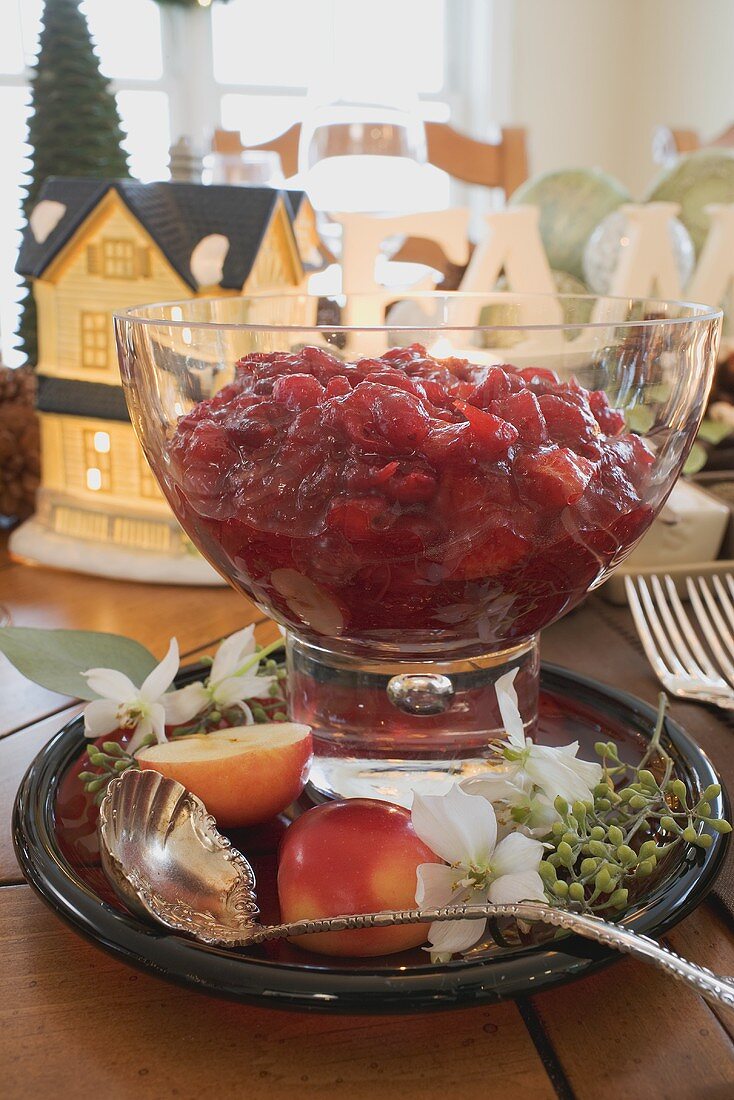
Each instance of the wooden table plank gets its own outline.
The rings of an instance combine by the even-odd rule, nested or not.
[[[205,641],[228,634],[250,622],[263,620],[264,616],[250,601],[226,588],[201,588],[142,584],[69,574],[15,564],[0,572],[0,603],[10,611],[13,625],[102,631],[129,635],[143,642],[157,655],[163,656],[171,636],[176,635],[182,652],[190,651]],[[0,735],[28,725],[65,706],[67,699],[28,682],[0,654]]]
[[[710,1100],[734,1097],[734,1061],[730,1037],[708,1005],[692,991],[646,965],[625,959],[600,973],[533,998],[533,1004],[577,1100],[597,1100],[601,1097],[653,1097],[657,1100]],[[688,919],[696,922],[698,915]]]
[[[316,1016],[253,1008],[185,992],[128,968],[84,942],[56,920],[26,886],[0,889],[0,965],[4,993],[0,1007],[0,1063],[3,1067],[2,1091],[6,1100],[52,1096],[58,1100],[84,1100],[102,1095],[111,1100],[156,1100],[173,1097],[219,1100],[231,1095],[257,1100],[317,1096],[369,1100],[379,1095],[444,1100],[453,1090],[465,1100],[526,1096],[536,1100],[552,1100],[556,1095],[514,1003],[448,1013],[393,1018]]]

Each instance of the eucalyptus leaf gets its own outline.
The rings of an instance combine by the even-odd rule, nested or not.
[[[707,418],[701,423],[698,433],[698,437],[711,444],[716,445],[732,434],[733,430],[731,424],[721,421],[717,421]]]
[[[139,687],[158,662],[146,647],[130,638],[108,633],[66,630],[53,630],[18,627],[0,628],[0,650],[23,675],[47,689],[79,699],[90,700],[98,697],[89,687],[81,672],[96,667],[112,668],[121,671]]]
[[[708,457],[706,450],[700,442],[694,442],[683,468],[683,473],[689,476],[699,472],[706,464]]]

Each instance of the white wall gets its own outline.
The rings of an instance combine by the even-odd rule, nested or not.
[[[486,4],[468,0],[476,10],[493,10],[475,29],[485,40],[487,64],[500,76],[493,83],[492,102],[487,104],[487,120],[528,127],[532,173],[571,166],[600,166],[620,178],[638,197],[658,172],[650,154],[653,128],[660,123],[697,130],[710,138],[734,121],[734,0],[486,0]]]

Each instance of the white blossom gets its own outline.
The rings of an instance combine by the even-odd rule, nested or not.
[[[538,868],[545,851],[540,841],[514,831],[498,842],[497,820],[493,806],[486,798],[468,793],[456,784],[444,795],[413,796],[412,823],[417,836],[447,864],[421,864],[417,870],[416,903],[422,908],[460,904],[509,903],[524,900],[545,900],[544,890]],[[484,936],[486,919],[432,923],[427,934],[433,961],[443,961],[454,953],[467,950]]]
[[[230,636],[221,643],[214,657],[206,683],[198,682],[181,689],[181,694],[193,708],[193,714],[202,712],[212,706],[219,710],[238,705],[245,714],[248,724],[254,721],[246,700],[266,695],[271,685],[276,681],[276,676],[258,675],[260,660],[256,652],[253,624]]]
[[[100,697],[88,703],[84,711],[85,735],[92,740],[119,729],[134,731],[127,748],[130,754],[137,749],[145,738],[152,734],[158,742],[166,741],[165,726],[179,724],[193,718],[198,709],[192,700],[185,695],[185,690],[166,693],[180,667],[177,639],[171,639],[167,654],[151,672],[140,687],[135,686],[127,675],[117,670],[105,668],[94,668],[82,673],[90,687]]]

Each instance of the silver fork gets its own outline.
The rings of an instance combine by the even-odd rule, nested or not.
[[[637,588],[631,576],[625,577],[625,587],[632,615],[645,652],[657,676],[668,692],[682,698],[710,703],[724,709],[734,710],[734,637],[728,628],[705,581],[699,577],[700,592],[695,586],[692,578],[688,578],[687,585],[694,613],[704,635],[729,682],[724,677],[706,652],[683,606],[670,576],[665,576],[665,592],[658,576],[649,577],[650,587],[643,576],[637,576]],[[725,615],[734,629],[734,606],[726,596]],[[720,582],[716,592],[726,594]],[[729,577],[730,591],[734,594],[734,584]],[[722,632],[721,638],[717,635],[714,623]],[[724,645],[729,646],[729,656],[725,650]]]

